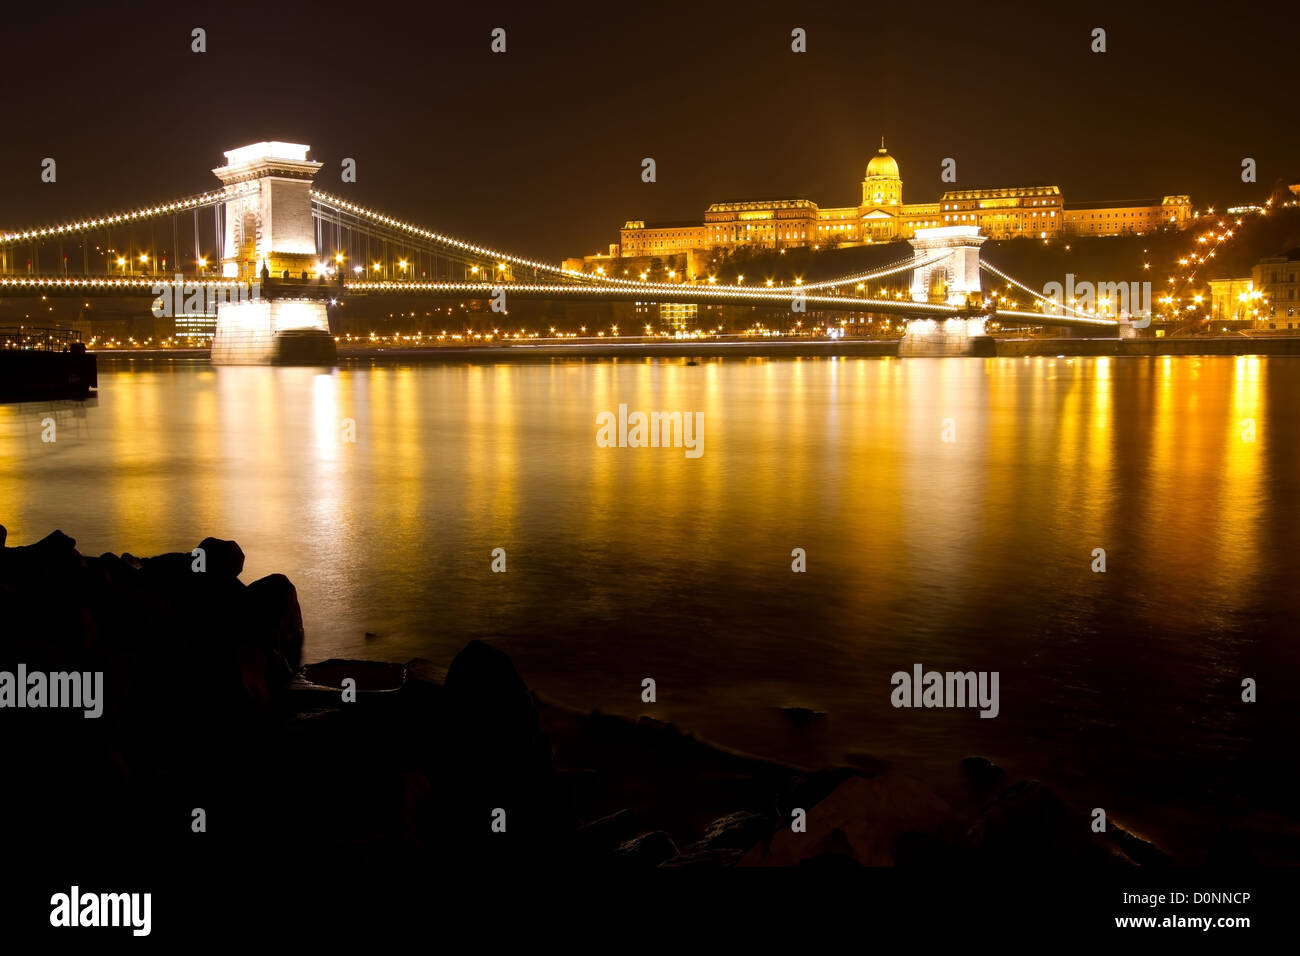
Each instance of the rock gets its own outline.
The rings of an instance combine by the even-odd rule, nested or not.
[[[869,776],[877,776],[889,770],[891,765],[886,761],[873,755],[859,752],[850,752],[845,755],[846,760],[855,767],[863,771]]]
[[[998,784],[1004,781],[1007,775],[1003,769],[982,756],[968,756],[961,760],[960,765],[963,776],[971,786],[977,789],[984,789]]]
[[[244,552],[235,541],[206,537],[197,546],[205,552],[206,573],[228,577],[238,577],[244,568],[245,558]]]
[[[773,815],[744,811],[738,811],[713,821],[706,829],[703,839],[690,847],[687,852],[699,852],[709,850],[747,850],[768,838],[779,825]]]
[[[795,705],[794,708],[781,708],[781,712],[788,718],[790,722],[799,726],[826,718],[826,710],[814,710],[810,708],[799,708]]]
[[[793,783],[789,793],[779,799],[777,809],[782,825],[789,821],[791,812],[795,808],[809,808],[821,802],[843,783],[852,778],[875,775],[870,773],[864,773],[851,767],[840,767],[817,771],[805,777],[797,778]]]
[[[107,552],[95,558],[86,559],[86,565],[96,582],[109,587],[126,584],[131,576],[137,573],[138,568],[132,566],[117,555]]]
[[[986,808],[967,833],[968,844],[979,860],[992,865],[1059,864],[1069,862],[1131,862],[1106,834],[1092,833],[1088,815],[1063,803],[1050,788],[1037,780],[1020,781],[1001,793],[996,800]]]
[[[420,658],[414,658],[406,662],[406,668],[409,678],[442,688],[445,684],[447,673],[447,668],[436,664],[428,659]]]
[[[448,670],[445,685],[452,720],[473,762],[494,763],[499,766],[507,764],[522,766],[535,764],[539,755],[540,733],[536,712],[526,686],[506,654],[482,641],[473,640],[457,654]]]
[[[740,861],[739,866],[793,866],[812,862],[825,863],[824,857],[843,857],[845,862],[865,866],[889,866],[907,862],[906,851],[913,834],[938,830],[950,816],[950,809],[944,801],[916,781],[904,777],[874,779],[852,775],[820,802],[807,807],[807,832],[796,833],[785,820],[773,837],[769,847],[755,846]]]
[[[7,537],[7,530],[4,525],[0,525],[0,548],[4,548]]]
[[[58,530],[55,530],[39,541],[22,549],[30,555],[43,554],[64,554],[75,551],[76,540]]]
[[[615,857],[621,865],[647,868],[654,867],[678,855],[678,849],[667,832],[660,830],[641,835],[618,846],[614,852]]]
[[[244,591],[248,632],[258,647],[268,652],[268,665],[274,672],[268,672],[268,679],[277,686],[282,685],[299,669],[305,637],[300,606],[294,586],[284,574],[272,574],[251,583]],[[242,567],[242,551],[239,561]]]
[[[628,842],[637,829],[638,821],[636,816],[631,810],[624,808],[606,816],[590,822],[579,828],[573,840],[579,853],[594,856],[602,856],[618,850],[623,845]]]
[[[308,665],[302,669],[302,677],[313,684],[341,691],[343,679],[354,679],[357,692],[383,692],[400,690],[406,682],[407,672],[404,665],[393,663],[345,659],[331,659]]]
[[[790,721],[797,725],[804,725],[827,716],[825,712],[816,711],[802,706],[790,706],[780,708]]]
[[[31,579],[50,581],[59,576],[72,576],[80,566],[81,558],[75,548],[75,540],[57,530],[35,543],[5,550],[6,566]]]
[[[711,849],[689,849],[659,865],[663,868],[680,868],[689,867],[712,868],[723,868],[735,866],[744,855],[744,850],[723,848]]]
[[[555,769],[554,773],[557,789],[557,795],[569,806],[575,808],[597,806],[603,794],[604,779],[596,769],[588,767],[565,767]],[[635,832],[629,832],[621,835],[619,842],[632,836]]]
[[[474,640],[456,655],[447,672],[441,712],[446,716],[441,728],[446,745],[442,773],[446,805],[437,811],[443,820],[449,812],[461,819],[477,819],[488,806],[508,809],[511,840],[507,843],[493,837],[486,825],[479,830],[458,829],[453,838],[465,841],[466,853],[520,854],[530,845],[533,853],[543,853],[540,844],[553,845],[561,833],[572,833],[573,824],[552,774],[550,741],[540,728],[532,697],[507,655],[484,642]]]
[[[173,552],[150,557],[136,558],[134,561],[138,569],[151,576],[170,581],[178,579],[183,580],[187,583],[197,583],[186,580],[193,574],[193,557],[186,553]]]
[[[1107,832],[1111,840],[1123,854],[1139,866],[1156,867],[1172,865],[1172,860],[1166,853],[1154,844],[1137,836],[1113,821],[1109,821]],[[1254,865],[1255,861],[1247,856],[1237,859],[1237,864]]]

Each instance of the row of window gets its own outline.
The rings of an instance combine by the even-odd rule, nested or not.
[[[1133,223],[1124,223],[1104,224],[1100,224],[1100,229],[1104,231],[1109,228],[1117,229],[1119,232],[1136,231],[1141,224]],[[1099,224],[1093,223],[1088,224],[1088,231],[1097,231],[1099,228]]]
[[[1157,218],[1161,216],[1160,210],[1150,209],[1145,211],[1135,212],[1130,211],[1121,213],[1093,213],[1086,216],[1078,213],[1073,214],[1067,213],[1067,218],[1075,220],[1086,218],[1090,219],[1131,218]]]
[[[975,203],[952,203],[942,205],[942,210],[955,210],[975,208]],[[1029,205],[1036,206],[1054,206],[1059,205],[1059,200],[1035,200]],[[1006,208],[1005,204],[990,203],[987,208],[997,208],[1000,206]]]
[[[1038,217],[1040,212],[1006,216],[997,216],[987,213],[982,216],[971,214],[952,215],[943,217],[945,221],[963,221],[980,222],[985,220],[1011,218],[1019,222],[1025,222],[1028,217]],[[1044,217],[1055,218],[1055,211],[1040,213]]]

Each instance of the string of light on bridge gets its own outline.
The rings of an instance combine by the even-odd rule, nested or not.
[[[1033,298],[1042,303],[1058,307],[1073,313],[1073,317],[1083,321],[1095,322],[1101,324],[1115,325],[1115,321],[1097,318],[1097,313],[1077,309],[1062,302],[1058,303],[1029,288],[1018,281],[985,261],[981,260],[980,268],[994,274],[1027,293]],[[1020,314],[1033,315],[1036,313],[1016,313],[1008,312],[1005,314]]]
[[[63,289],[81,290],[98,288],[151,289],[159,285],[174,285],[176,280],[172,277],[160,275],[123,278],[97,277],[64,278],[60,277],[0,277],[0,288]],[[249,285],[245,281],[237,279],[205,279],[183,278],[184,285],[208,288],[233,288]]]
[[[426,281],[359,280],[343,282],[346,291],[405,293],[422,291],[467,293],[473,295],[489,296],[501,286],[490,283],[473,283]],[[769,291],[754,287],[714,286],[669,286],[662,290],[688,299],[757,300],[789,304],[795,291]],[[940,314],[958,314],[959,308],[949,304],[907,302],[902,305],[894,299],[850,298],[820,295],[803,296],[804,301],[814,305],[826,305],[852,309],[876,307],[891,310],[905,309]],[[510,291],[561,296],[570,295],[638,295],[645,291],[643,286],[579,286],[514,282],[507,287]]]
[[[409,223],[317,190],[311,190],[311,197],[326,206],[330,206],[427,239],[455,247],[480,256],[561,275],[580,275],[566,271],[560,266],[538,262],[480,246]]]
[[[13,233],[0,234],[0,243],[22,242],[43,238],[54,238],[173,213],[181,212],[238,198],[253,192],[256,188],[242,187],[235,190],[218,190],[121,213],[108,214],[100,217],[60,225],[35,228]]]

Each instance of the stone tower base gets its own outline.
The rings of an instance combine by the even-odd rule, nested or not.
[[[955,318],[940,321],[930,320],[916,320],[909,322],[899,345],[899,357],[990,356],[996,356],[995,342],[985,331],[985,320],[981,318]]]
[[[333,364],[336,359],[336,346],[329,329],[327,310],[325,302],[312,300],[278,299],[218,304],[217,321],[210,358],[214,365]]]

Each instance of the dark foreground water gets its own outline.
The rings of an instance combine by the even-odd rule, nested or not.
[[[1279,858],[1295,845],[1300,515],[1300,359],[1227,358],[704,361],[698,368],[667,361],[311,369],[220,368],[198,361],[102,362],[97,403],[0,406],[0,517],[14,546],[63,528],[85,553],[186,551],[208,534],[239,540],[248,557],[244,580],[282,571],[299,587],[311,658],[449,659],[471,637],[490,637],[509,653],[534,690],[567,703],[633,715],[645,712],[734,747],[811,766],[867,755],[938,780],[965,754],[985,754],[1018,775],[1036,776],[1178,850],[1201,853],[1225,825],[1276,833]],[[918,662],[928,669],[999,671],[1000,713],[892,708],[890,675]],[[704,413],[703,450],[597,447],[596,416],[619,407]],[[778,709],[791,704],[826,712],[825,719],[797,726]],[[1241,702],[1242,679],[1257,680],[1259,703]],[[658,703],[642,704],[642,679],[657,681]],[[807,573],[791,573],[792,549],[806,549]],[[491,572],[493,548],[505,548],[507,573]],[[43,418],[55,419],[56,442],[42,442]],[[1104,549],[1106,573],[1094,573],[1094,549]]]

